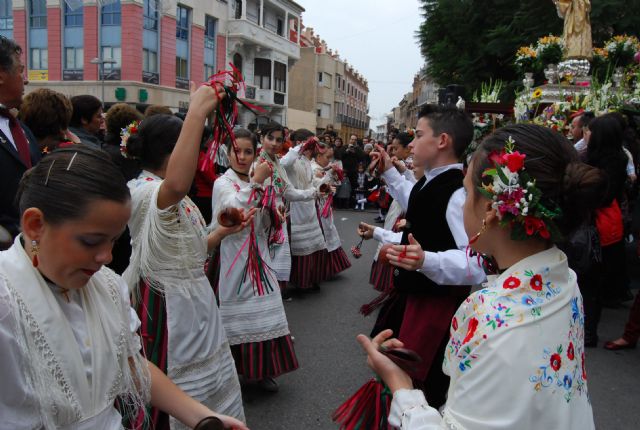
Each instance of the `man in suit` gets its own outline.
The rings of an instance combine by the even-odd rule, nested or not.
[[[0,233],[4,233],[5,238],[0,245],[0,250],[7,247],[6,239],[15,237],[19,232],[20,220],[15,198],[20,180],[25,172],[40,160],[40,152],[36,140],[32,133],[11,114],[10,110],[19,108],[22,102],[24,87],[28,82],[24,77],[24,65],[21,58],[22,50],[20,46],[10,39],[0,36]]]

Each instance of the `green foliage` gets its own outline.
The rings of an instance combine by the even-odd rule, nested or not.
[[[417,33],[422,53],[427,61],[427,72],[439,85],[460,84],[466,86],[468,95],[479,89],[483,82],[499,79],[505,82],[505,91],[510,94],[521,84],[522,76],[513,64],[518,47],[535,43],[539,37],[551,34],[562,36],[563,21],[558,15],[552,0],[523,0],[516,2],[512,0],[420,0],[424,20]],[[594,45],[599,46],[616,34],[638,35],[640,30],[640,0],[592,0],[591,19]]]

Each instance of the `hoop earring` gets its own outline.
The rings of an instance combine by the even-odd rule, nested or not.
[[[39,264],[38,257],[39,250],[39,246],[38,241],[32,239],[31,244],[31,251],[33,255],[32,258],[32,264],[34,268],[37,268]]]
[[[487,219],[483,219],[482,224],[481,230],[469,241],[469,245],[476,243],[480,237],[486,230],[487,227],[486,220]]]

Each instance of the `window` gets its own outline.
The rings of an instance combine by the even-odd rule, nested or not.
[[[277,20],[277,34],[281,36],[284,36],[284,20],[280,17],[278,17]]]
[[[64,23],[65,27],[83,27],[83,8],[81,5],[75,9],[70,8],[69,4],[65,3],[64,10]]]
[[[121,69],[121,48],[114,46],[102,46],[102,60],[112,60],[116,63],[104,63],[102,68],[106,71],[109,71],[113,69]]]
[[[260,25],[260,2],[257,0],[247,0],[246,5],[247,10],[246,12],[246,16],[248,20],[257,24]]]
[[[206,15],[205,18],[205,48],[215,49],[216,29],[216,19],[210,16]]]
[[[318,103],[316,109],[317,117],[324,118],[330,118],[331,114],[331,106],[328,104],[322,103]]]
[[[318,83],[320,86],[323,82],[323,74],[322,72],[318,72]]]
[[[65,70],[83,70],[83,58],[84,54],[83,52],[83,48],[67,47],[64,52],[65,52]]]
[[[254,65],[254,85],[261,89],[271,89],[271,61],[267,59],[255,58]]]
[[[30,4],[29,10],[30,16],[29,23],[30,21],[30,27],[34,29],[37,28],[47,28],[47,19],[46,0],[30,0],[29,4]]]
[[[0,30],[13,30],[12,4],[12,0],[0,0]]]
[[[287,65],[279,62],[274,62],[274,90],[282,93],[286,93],[286,85]]]
[[[177,17],[176,38],[183,40],[189,40],[189,14],[190,10],[183,6],[179,5],[177,8]]]
[[[143,49],[143,72],[154,73],[158,73],[158,69],[157,52],[147,49]]]
[[[101,7],[101,25],[121,25],[121,7],[120,0],[116,0],[115,2]]]
[[[144,0],[143,23],[143,27],[144,29],[157,31],[158,27],[158,0]]]
[[[207,64],[205,64],[204,67],[204,72],[205,80],[208,80],[209,78],[210,77],[216,73],[215,66]]]
[[[44,70],[48,69],[48,50],[45,48],[32,48],[30,57],[31,59],[31,65],[30,69],[35,70]]]
[[[176,57],[176,79],[184,80],[188,80],[188,63],[187,59],[179,57]]]

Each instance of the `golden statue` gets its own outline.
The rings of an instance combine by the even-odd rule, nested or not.
[[[564,30],[563,34],[564,50],[565,59],[592,59],[592,39],[590,19],[591,4],[591,0],[554,0],[559,16],[564,19]]]

